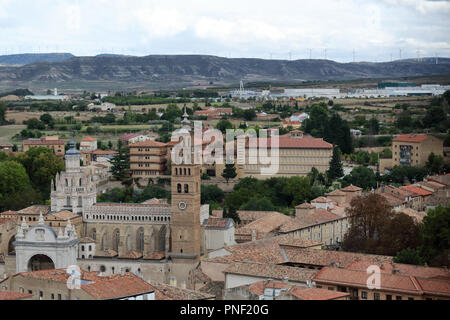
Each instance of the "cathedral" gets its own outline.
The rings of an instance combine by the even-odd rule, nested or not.
[[[70,143],[70,147],[65,154],[65,165],[66,171],[56,175],[55,179],[55,183],[51,182],[51,212],[58,212],[64,210],[68,210],[81,215],[83,211],[90,207],[96,203],[96,184],[95,177],[89,169],[87,168],[82,169],[80,165],[81,156],[80,152],[76,149],[74,140],[72,139]]]
[[[51,210],[48,215],[64,211],[70,211],[83,217],[81,231],[71,243],[77,243],[77,248],[71,248],[69,252],[79,251],[77,262],[78,267],[88,271],[100,271],[106,274],[133,272],[146,280],[153,280],[166,283],[177,283],[184,287],[191,288],[191,271],[198,266],[201,255],[205,253],[205,236],[200,219],[201,206],[200,199],[200,165],[186,164],[173,166],[171,188],[172,204],[162,201],[149,201],[142,203],[96,203],[97,190],[94,175],[87,169],[80,166],[81,155],[72,139],[70,146],[65,155],[66,170],[56,175],[55,182],[51,184]],[[37,265],[57,265],[62,268],[64,263],[51,257],[61,256],[53,253],[66,236],[50,232],[51,227],[44,226],[42,216],[36,230],[46,231],[51,239],[45,245],[49,252],[41,264],[29,261],[28,257],[33,256],[33,247],[22,241],[26,226],[19,227],[16,239],[17,250],[16,265],[22,271]],[[190,131],[190,126],[185,114],[183,130]],[[35,248],[37,254],[45,255],[45,250]],[[86,251],[95,248],[93,253]],[[50,243],[55,243],[54,249]]]

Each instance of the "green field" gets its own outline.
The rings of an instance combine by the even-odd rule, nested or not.
[[[3,143],[18,143],[11,140],[12,137],[16,134],[18,134],[21,130],[26,129],[26,125],[8,125],[6,126],[0,126],[0,142]]]

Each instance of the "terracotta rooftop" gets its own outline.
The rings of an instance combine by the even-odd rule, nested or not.
[[[119,259],[132,259],[136,260],[142,258],[143,256],[144,255],[140,252],[131,250],[131,251],[126,252],[125,254],[121,255],[118,256]]]
[[[37,145],[35,146],[44,145],[64,145],[64,141],[62,140],[50,140],[32,139],[27,139],[29,140],[24,140],[23,143],[25,145]]]
[[[393,207],[402,206],[405,201],[394,195],[389,193],[380,193],[381,196],[385,198],[389,206]]]
[[[120,140],[127,140],[140,136],[140,134],[132,133],[128,134],[126,134],[119,137]]]
[[[325,197],[321,196],[318,197],[310,201],[313,202],[322,203],[326,203],[333,202]]]
[[[311,280],[317,272],[317,270],[312,270],[312,269],[293,267],[270,264],[256,263],[242,262],[232,262],[229,266],[225,271],[225,273],[228,273],[266,278],[281,280],[285,277],[288,277],[290,281],[301,282],[306,283],[307,280]]]
[[[334,291],[329,290],[325,289],[305,287],[301,286],[293,286],[285,293],[294,296],[301,300],[333,300],[345,297],[349,297],[350,295],[349,293]]]
[[[87,137],[82,139],[81,138],[81,142],[90,142],[97,141],[97,139],[92,137]]]
[[[387,256],[373,255],[338,251],[294,248],[290,247],[283,247],[283,252],[286,257],[285,261],[291,263],[302,265],[315,266],[329,266],[333,264],[337,264],[341,267],[345,267],[347,266],[356,260],[367,261],[374,264],[383,263],[392,263],[394,257]]]
[[[80,217],[79,215],[70,211],[64,210],[58,212],[49,214],[45,216],[45,220],[57,220],[66,221],[73,218]]]
[[[335,190],[333,191],[329,193],[328,192],[328,196],[345,196],[346,194],[346,193],[340,190]]]
[[[207,229],[227,229],[235,225],[232,219],[230,218],[212,218],[210,217],[205,221],[204,226]]]
[[[254,221],[261,218],[274,212],[275,211],[254,211],[238,210],[237,213],[238,214],[241,221]]]
[[[33,297],[33,295],[31,294],[23,293],[12,291],[0,291],[0,301],[5,300],[19,300]]]
[[[381,273],[380,280],[381,290],[392,292],[397,292],[415,295],[432,295],[450,297],[450,281],[443,280],[429,279],[411,276],[385,273]],[[319,283],[330,284],[363,288],[367,289],[367,278],[368,276],[366,270],[362,271],[331,267],[322,268],[315,276],[313,280]]]
[[[155,292],[155,300],[210,300],[215,298],[215,296],[201,292],[197,291],[190,290],[172,286],[165,284],[154,282],[150,282],[150,284],[153,288]]]
[[[340,190],[344,192],[350,192],[361,191],[362,189],[362,188],[355,186],[351,184],[351,185],[341,189]]]
[[[111,155],[118,154],[118,152],[113,150],[102,150],[98,149],[90,152],[95,155]]]
[[[279,136],[279,148],[284,148],[295,149],[299,148],[326,149],[331,149],[333,148],[332,144],[326,142],[321,138],[304,137],[300,138],[293,137],[284,135],[286,136]],[[258,146],[262,144],[262,143],[266,143],[268,148],[270,148],[272,143],[272,138],[258,138]],[[248,140],[247,142],[247,148],[248,146]]]
[[[406,276],[411,276],[425,278],[437,278],[435,277],[448,278],[450,281],[450,270],[443,268],[430,267],[414,265],[394,263],[380,263],[377,264],[380,268],[381,273],[392,274],[396,274]],[[373,263],[366,261],[360,260],[356,260],[347,266],[346,269],[353,270],[366,271],[367,269]]]
[[[54,281],[61,282],[66,282],[70,275],[65,268],[56,269],[44,270],[26,272],[16,273],[10,277],[16,277],[21,276],[29,278]],[[91,272],[88,272],[81,270],[81,280],[91,281],[99,279],[103,278],[97,275],[100,273],[95,271]]]
[[[275,230],[284,224],[292,222],[292,218],[288,216],[278,212],[270,212],[269,214],[254,221],[235,231],[236,234],[242,234],[244,233],[251,234],[252,230],[254,230],[258,233],[265,234],[269,233]]]
[[[291,232],[296,230],[301,229],[315,225],[340,219],[344,218],[331,212],[324,209],[320,209],[315,208],[313,212],[309,214],[295,217],[290,221],[280,226],[279,232],[284,233]]]
[[[113,257],[117,257],[118,253],[114,250],[110,249],[105,249],[107,250],[96,250],[95,255],[95,257],[107,257],[111,258]]]
[[[432,194],[433,193],[429,191],[413,185],[408,185],[410,186],[403,186],[399,189],[406,190],[420,196],[427,196]]]
[[[393,138],[393,142],[409,142],[416,143],[424,141],[431,137],[426,135],[418,134],[403,134]]]
[[[130,148],[143,147],[166,147],[166,143],[159,142],[152,140],[145,140],[147,141],[143,141],[139,142],[129,145]]]
[[[79,239],[80,243],[93,243],[97,242],[93,239],[89,237],[84,237]]]
[[[104,300],[117,299],[139,295],[154,292],[153,286],[137,276],[131,273],[125,273],[125,274],[99,280],[92,283],[81,285],[81,289],[97,300]]]
[[[165,258],[165,253],[163,252],[153,252],[143,257],[144,260],[161,260]]]
[[[38,215],[41,213],[44,215],[48,214],[48,213],[50,210],[50,206],[44,205],[33,205],[26,208],[22,209],[18,211],[18,214],[31,214]]]
[[[297,210],[297,208],[304,209],[315,209],[315,206],[309,203],[305,202],[306,203],[303,203],[295,207]]]
[[[422,211],[418,211],[411,208],[405,208],[399,211],[399,212],[407,215],[414,219],[416,222],[421,223],[423,219],[427,214],[426,212]]]
[[[17,215],[17,211],[13,211],[10,210],[6,211],[0,213],[0,218],[3,214],[4,216],[9,215],[7,216],[13,215]]]

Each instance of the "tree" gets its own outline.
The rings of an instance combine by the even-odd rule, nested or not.
[[[224,207],[223,210],[223,217],[226,218],[232,218],[236,225],[240,224],[241,221],[240,220],[239,216],[234,208],[230,208]]]
[[[343,180],[345,186],[352,184],[362,188],[366,190],[377,187],[376,177],[372,169],[368,168],[364,166],[361,166],[354,168],[350,174],[345,176]]]
[[[112,175],[116,180],[121,181],[122,185],[126,186],[130,186],[132,183],[130,168],[129,155],[129,148],[120,148],[118,153],[111,161],[111,165],[112,163],[111,169]]]
[[[241,206],[240,210],[259,211],[274,211],[275,209],[274,205],[272,203],[268,198],[264,197],[254,196],[256,197],[251,198],[248,202]]]
[[[201,187],[201,202],[202,204],[215,202],[220,203],[222,202],[224,198],[224,194],[223,190],[216,185],[209,185],[207,186],[202,184]]]
[[[6,103],[0,102],[0,125],[2,125],[6,123],[7,123],[6,118],[6,114],[7,108],[5,104]]]
[[[398,213],[393,215],[389,221],[385,224],[381,230],[379,246],[376,252],[378,254],[393,256],[404,249],[417,247],[419,244],[419,226],[411,217],[403,213]]]
[[[421,240],[420,253],[423,259],[431,265],[438,265],[444,262],[448,267],[449,263],[447,256],[450,252],[450,205],[445,207],[439,206],[434,209],[429,210],[426,216],[424,217],[420,232]]]
[[[368,127],[369,133],[375,135],[379,133],[379,122],[376,118],[372,117],[369,121],[368,123]]]
[[[45,129],[45,124],[41,121],[35,118],[28,119],[30,120],[25,121],[26,126],[27,124],[27,129],[34,130],[32,129],[43,130]]]
[[[327,175],[331,180],[337,179],[343,176],[344,174],[342,165],[340,157],[341,157],[340,149],[338,147],[334,147],[333,150],[333,155],[329,165],[329,170],[327,171]]]
[[[444,160],[442,156],[440,155],[435,155],[432,151],[429,155],[428,159],[425,166],[429,171],[432,174],[439,174],[443,172],[444,164]]]
[[[222,177],[225,178],[227,183],[229,182],[229,180],[234,178],[237,176],[236,169],[234,164],[226,164],[222,174]]]
[[[347,216],[348,215],[350,222],[350,228],[345,237],[343,243],[343,249],[347,251],[370,253],[375,253],[379,245],[380,235],[383,231],[384,226],[389,222],[393,214],[391,208],[388,204],[385,198],[377,194],[368,194],[370,195],[361,196],[353,199],[350,204],[351,206],[348,210]]]
[[[233,124],[228,120],[220,120],[216,125],[216,129],[220,130],[221,132],[225,134],[227,129],[231,129],[233,128]]]
[[[48,113],[46,113],[40,116],[40,121],[41,121],[46,124],[49,125],[49,124],[54,122],[54,120],[52,116]]]
[[[420,265],[424,264],[418,250],[416,249],[407,248],[402,250],[398,252],[394,258],[394,262],[397,263],[407,264],[416,265]]]
[[[40,200],[38,196],[31,186],[29,178],[23,165],[15,161],[2,161],[0,164],[0,211],[11,210],[18,210],[32,203],[36,203]]]
[[[50,199],[50,183],[55,177],[57,173],[63,171],[65,166],[63,159],[55,155],[53,151],[44,147],[39,147],[37,148],[31,148],[23,154],[19,154],[16,158],[17,161],[23,165],[28,175],[34,189],[40,192],[44,200]]]

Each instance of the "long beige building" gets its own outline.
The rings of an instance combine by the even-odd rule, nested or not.
[[[247,143],[245,151],[245,164],[239,166],[239,170],[243,172],[243,176],[253,176],[259,178],[265,178],[273,176],[306,176],[314,166],[320,172],[324,172],[328,170],[330,161],[332,157],[333,145],[320,138],[314,138],[310,136],[305,136],[301,130],[295,130],[283,135],[279,136],[279,157],[274,157],[274,161],[278,161],[278,172],[274,175],[265,175],[261,174],[261,169],[269,166],[261,163],[260,159],[256,159],[249,154],[252,149],[251,145]],[[269,137],[265,142],[262,137],[258,139],[258,147],[263,143],[267,143],[267,150],[269,158],[271,153],[272,138]],[[238,153],[238,159],[243,156]]]

